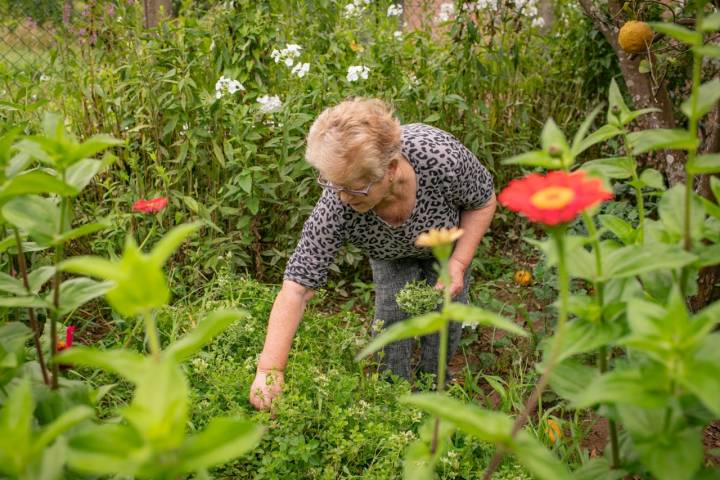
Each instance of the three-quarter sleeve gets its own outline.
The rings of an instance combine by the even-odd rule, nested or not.
[[[298,243],[286,266],[284,280],[291,280],[311,289],[323,288],[326,284],[328,271],[336,256],[343,242],[342,226],[342,207],[329,191],[325,191],[317,203],[311,214],[305,223]]]

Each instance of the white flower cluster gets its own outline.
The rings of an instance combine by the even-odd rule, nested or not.
[[[545,21],[543,17],[539,16],[537,5],[537,0],[514,0],[515,7],[518,12],[532,18],[531,26],[536,27],[542,27],[545,25]]]
[[[240,90],[244,91],[245,89],[243,85],[239,81],[221,76],[219,80],[215,83],[216,99],[223,97],[226,93],[233,94]]]
[[[372,3],[372,0],[354,0],[345,6],[344,11],[344,16],[347,18],[352,17],[358,15],[364,11],[366,5]]]
[[[291,72],[294,76],[295,75],[300,78],[304,77],[307,73],[309,69],[309,63],[300,63],[298,62],[293,68]]]
[[[399,4],[393,4],[388,7],[387,14],[389,16],[399,16],[403,15],[403,6]]]
[[[394,38],[399,41],[402,40],[402,31],[395,31],[393,34]]]
[[[273,96],[265,95],[258,98],[257,101],[260,105],[260,111],[264,113],[271,113],[279,111],[282,107],[282,102],[278,96]]]
[[[499,0],[477,0],[479,1],[466,3],[463,6],[463,10],[468,11],[481,11],[486,10],[494,12],[498,10],[499,6]]]
[[[437,22],[445,22],[450,20],[454,16],[455,12],[455,8],[453,3],[444,3],[440,5],[440,9],[436,19]]]
[[[349,66],[347,74],[347,80],[350,82],[354,82],[360,79],[368,79],[369,69],[367,66]]]
[[[294,44],[287,44],[286,48],[279,50],[275,49],[271,52],[271,56],[275,62],[275,63],[279,63],[281,61],[288,67],[292,67],[294,64],[294,60],[300,55],[302,48],[300,45]]]

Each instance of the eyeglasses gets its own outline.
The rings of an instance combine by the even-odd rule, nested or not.
[[[364,189],[360,190],[349,189],[344,187],[335,185],[322,177],[318,175],[317,179],[317,183],[324,188],[327,188],[332,190],[336,193],[344,192],[351,195],[362,196],[367,196],[371,187],[377,181],[370,181]]]

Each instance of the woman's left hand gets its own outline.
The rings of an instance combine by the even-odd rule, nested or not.
[[[456,297],[462,293],[464,285],[464,280],[465,266],[460,261],[456,260],[451,257],[448,264],[448,269],[451,280],[450,290],[452,299]],[[442,282],[438,281],[434,288],[440,289],[444,289]]]

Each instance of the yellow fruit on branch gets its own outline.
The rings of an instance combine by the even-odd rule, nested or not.
[[[526,286],[530,284],[532,280],[532,276],[530,272],[526,270],[520,270],[515,272],[514,277],[515,283],[521,286]]]
[[[621,28],[618,35],[618,43],[623,50],[629,53],[640,53],[645,52],[648,47],[652,42],[653,36],[653,32],[647,23],[640,21],[627,21]]]

